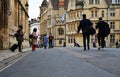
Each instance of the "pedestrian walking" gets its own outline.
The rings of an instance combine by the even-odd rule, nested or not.
[[[44,34],[43,37],[43,46],[45,50],[47,47],[48,39],[46,34]]]
[[[53,40],[54,38],[51,32],[49,35],[49,48],[53,48]]]
[[[102,44],[104,44],[104,48],[106,48],[106,41],[104,39],[104,43]]]
[[[76,39],[74,37],[74,48],[76,45]]]
[[[118,48],[120,48],[120,39],[118,43]]]
[[[32,38],[33,38],[32,34],[29,34],[29,45],[31,48],[32,44]]]
[[[93,46],[93,48],[96,48],[96,39],[94,39],[92,40]]]
[[[98,47],[99,45],[98,49],[99,51],[102,47],[102,50],[105,46],[105,37],[107,37],[110,33],[110,29],[108,23],[107,23],[104,21],[103,20],[100,16],[99,21],[96,26],[96,29],[99,29],[97,37],[98,39]]]
[[[37,40],[37,36],[38,38],[36,31],[37,33],[37,29],[35,28],[33,29],[32,38],[32,51],[35,51],[36,50]]]
[[[63,45],[63,47],[66,47],[66,42],[64,42]]]
[[[40,35],[38,35],[37,40],[37,48],[40,48]]]
[[[116,48],[119,48],[118,44],[118,40],[117,38],[116,44]]]
[[[20,25],[19,24],[17,32],[15,34],[16,39],[18,42],[19,52],[22,52],[22,47],[21,49],[22,43],[24,40],[23,36],[24,36],[23,30],[22,32],[23,27],[24,26]]]
[[[90,34],[88,29],[92,26],[92,24],[90,20],[88,19],[86,19],[86,14],[81,15],[83,16],[83,18],[80,22],[79,26],[78,27],[78,32],[77,30],[78,34],[81,28],[82,30],[83,37],[84,51],[86,51],[86,39],[87,41],[87,45],[88,51],[90,49],[89,44],[90,38]]]

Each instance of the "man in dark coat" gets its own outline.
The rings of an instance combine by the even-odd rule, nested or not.
[[[98,45],[99,45],[98,49],[99,51],[101,47],[104,48],[105,44],[104,42],[105,40],[106,35],[105,37],[107,30],[106,30],[108,26],[109,28],[109,26],[105,21],[104,22],[100,16],[99,21],[96,26],[96,29],[99,29],[97,37],[98,39]]]
[[[90,49],[89,45],[90,35],[88,29],[92,24],[90,20],[88,19],[86,19],[86,14],[81,15],[83,16],[83,18],[80,22],[79,26],[78,27],[78,32],[77,30],[78,34],[81,28],[82,30],[83,37],[84,51],[86,50],[86,41],[87,39],[87,43],[88,51]]]

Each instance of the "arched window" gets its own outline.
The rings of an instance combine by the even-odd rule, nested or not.
[[[64,35],[64,29],[62,28],[58,28],[58,34],[60,35]]]
[[[104,17],[104,11],[102,11],[102,17]]]
[[[112,0],[112,4],[120,4],[120,0]]]
[[[100,4],[100,0],[95,0],[95,4]]]
[[[94,0],[89,0],[89,4],[94,4]]]

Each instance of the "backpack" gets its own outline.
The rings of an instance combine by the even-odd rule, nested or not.
[[[17,41],[21,42],[25,41],[24,40],[23,34],[24,36],[23,32],[18,30],[14,35],[15,36]]]
[[[109,24],[105,22],[103,33],[103,36],[106,37],[110,34],[110,31]]]
[[[34,37],[33,36],[31,33],[29,36],[30,39]]]

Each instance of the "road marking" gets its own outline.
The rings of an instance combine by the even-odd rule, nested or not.
[[[6,69],[20,60],[29,54],[28,52],[27,55],[22,54],[24,55],[23,56],[15,60],[13,60],[13,62],[9,64],[1,69],[0,68],[0,72],[4,71]],[[26,54],[26,53],[25,52],[25,54]]]
[[[6,69],[12,65],[17,62],[21,59],[23,58],[24,57],[20,58],[14,61],[1,69],[0,72],[4,71]]]

